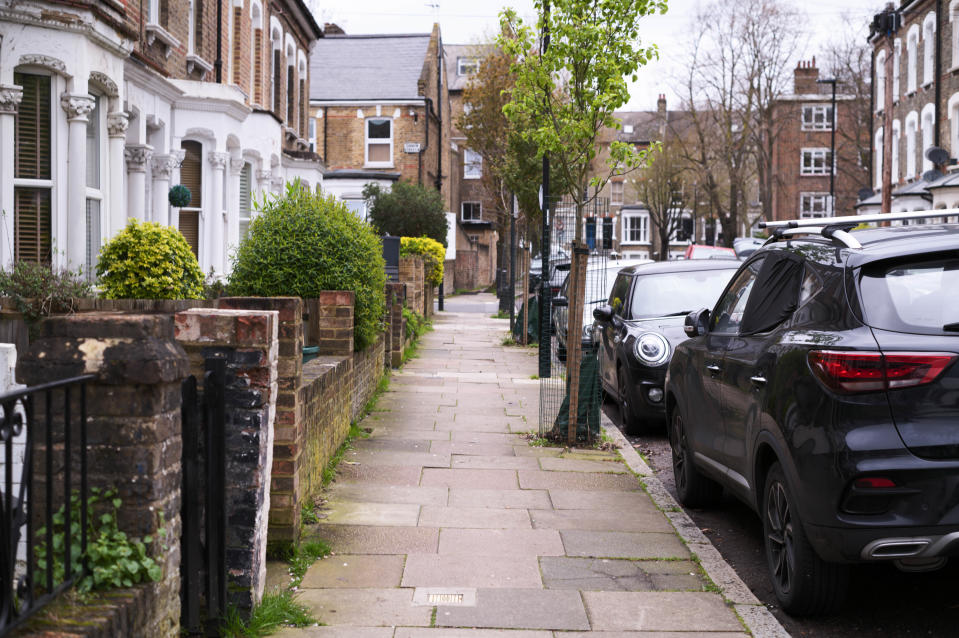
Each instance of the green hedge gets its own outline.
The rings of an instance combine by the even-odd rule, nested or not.
[[[229,284],[229,294],[249,296],[298,296],[304,298],[316,298],[322,290],[350,290],[355,292],[355,321],[354,342],[357,350],[361,350],[374,341],[381,330],[385,309],[385,270],[381,240],[371,225],[359,219],[339,201],[302,189],[298,180],[288,184],[285,195],[270,197],[256,206],[261,211],[251,222],[248,233],[235,252]]]
[[[401,237],[400,256],[422,256],[425,266],[425,280],[433,286],[438,286],[443,282],[444,265],[446,250],[442,244],[428,237]]]

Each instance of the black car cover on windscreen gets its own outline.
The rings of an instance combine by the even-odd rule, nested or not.
[[[739,334],[748,335],[764,332],[772,329],[791,316],[797,306],[799,289],[801,284],[803,271],[803,259],[793,253],[776,251],[767,255],[764,260],[745,309]]]

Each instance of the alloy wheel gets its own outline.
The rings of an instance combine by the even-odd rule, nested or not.
[[[687,461],[686,449],[687,441],[681,417],[677,415],[674,419],[674,437],[675,444],[671,446],[672,452],[672,458],[675,483],[678,491],[685,491],[687,487],[687,480],[686,465]]]
[[[765,513],[768,525],[767,539],[771,562],[772,574],[782,592],[786,593],[790,591],[795,570],[795,555],[793,522],[789,500],[785,487],[781,482],[776,481],[770,485],[767,494]]]

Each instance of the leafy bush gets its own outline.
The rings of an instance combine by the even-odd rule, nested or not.
[[[428,237],[401,237],[400,256],[420,256],[424,259],[425,269],[425,279],[433,286],[439,286],[443,280],[444,265],[446,250],[442,244]]]
[[[15,263],[11,271],[0,271],[0,296],[6,296],[11,298],[18,312],[22,314],[26,322],[31,325],[42,317],[58,313],[71,313],[76,310],[75,303],[76,298],[91,297],[93,293],[90,284],[82,278],[82,271],[75,272],[67,270],[54,270],[51,266],[32,262],[21,261]]]
[[[355,319],[354,342],[357,350],[361,350],[374,341],[381,329],[385,310],[385,266],[380,238],[369,224],[359,219],[340,201],[301,189],[298,182],[288,183],[285,195],[256,203],[262,212],[252,220],[248,233],[234,256],[229,286],[231,294],[257,296],[299,296],[303,298],[316,298],[322,290],[352,290],[355,294]]]
[[[430,323],[425,317],[417,312],[406,307],[405,306],[402,310],[403,317],[406,321],[406,337],[409,339],[417,339],[429,329]]]
[[[369,202],[370,220],[381,234],[412,237],[427,236],[445,246],[447,239],[447,223],[442,195],[437,190],[411,182],[397,181],[389,191],[382,190],[378,184],[372,183],[364,187],[363,196]]]
[[[176,229],[151,222],[140,222],[132,218],[126,227],[101,249],[97,266],[97,273],[103,296],[110,299],[188,299],[202,298],[204,278],[197,261],[185,239]]]

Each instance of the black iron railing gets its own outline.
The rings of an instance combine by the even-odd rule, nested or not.
[[[87,545],[87,469],[86,382],[93,379],[94,375],[86,375],[15,391],[0,395],[0,445],[3,451],[3,479],[0,499],[0,636],[4,636],[77,581],[85,572],[84,557]],[[79,556],[73,555],[75,542],[73,521],[79,515]],[[71,496],[77,491],[75,472],[79,474],[79,513],[74,512]],[[63,524],[55,526],[53,517],[62,510]],[[58,543],[54,543],[55,527]]]

